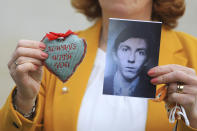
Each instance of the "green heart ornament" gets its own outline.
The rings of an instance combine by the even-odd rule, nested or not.
[[[44,65],[63,82],[65,82],[70,78],[77,68],[82,61],[86,53],[87,47],[87,45],[84,39],[79,38],[74,32],[67,34],[58,33],[54,33],[52,32],[53,35],[56,34],[56,36],[55,38],[51,38],[51,37],[46,35],[43,39],[42,42],[46,44],[46,47],[44,51],[45,52],[48,54],[48,58],[44,61]]]

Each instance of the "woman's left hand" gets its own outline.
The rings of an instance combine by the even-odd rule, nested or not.
[[[169,64],[170,65],[158,66],[153,68],[148,71],[148,75],[152,77],[151,83],[155,85],[162,84],[167,84],[169,85],[168,88],[166,101],[170,103],[177,103],[183,106],[186,112],[188,118],[190,122],[190,126],[194,128],[197,128],[197,77],[196,73],[194,69],[182,66],[181,65]],[[177,87],[180,82],[183,87],[184,87],[182,91],[183,92],[177,92]]]

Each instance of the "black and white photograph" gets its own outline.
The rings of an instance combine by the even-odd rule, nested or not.
[[[106,61],[104,77],[103,92],[104,95],[130,96],[132,97],[155,98],[156,86],[150,83],[151,78],[147,74],[148,70],[158,65],[160,44],[161,28],[162,22],[144,21],[140,21],[123,19],[109,18],[109,26],[107,48]]]

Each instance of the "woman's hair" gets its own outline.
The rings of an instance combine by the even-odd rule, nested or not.
[[[152,20],[157,21],[162,21],[166,29],[171,29],[176,27],[178,23],[177,22],[178,18],[182,16],[184,14],[185,10],[185,0],[153,0],[152,13]],[[102,13],[101,12],[101,8],[99,3],[98,0],[71,0],[73,7],[74,7],[81,13],[82,13],[90,20],[100,17],[101,17]]]

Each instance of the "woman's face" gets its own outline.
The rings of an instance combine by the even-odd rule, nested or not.
[[[128,16],[132,13],[133,14],[134,12],[137,16],[138,13],[138,15],[144,11],[146,12],[143,13],[148,13],[145,10],[149,9],[149,10],[151,9],[152,11],[152,0],[99,0],[100,5],[102,9],[102,12],[105,13],[111,13],[112,17],[114,16],[112,15],[118,15],[120,19],[121,18],[124,18],[124,16]]]
[[[118,70],[123,77],[124,78],[127,80],[131,80],[137,76],[141,70],[146,61],[147,57],[147,44],[145,40],[140,38],[131,38],[123,42],[121,42],[117,50],[116,54],[117,58],[116,61],[118,66]]]

